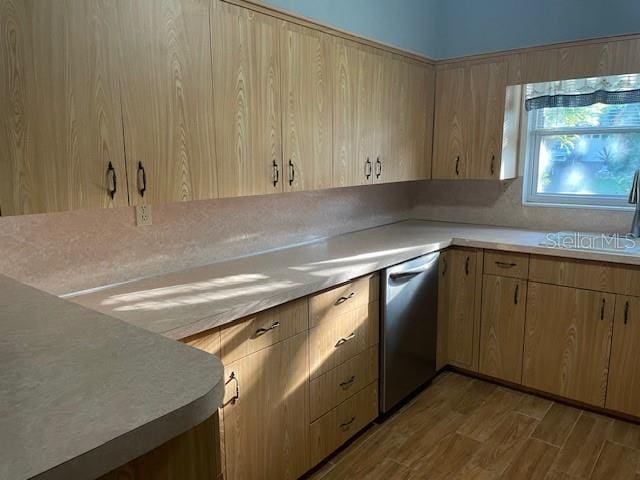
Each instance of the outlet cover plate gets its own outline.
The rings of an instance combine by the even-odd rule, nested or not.
[[[151,205],[140,205],[136,207],[136,226],[148,226],[152,225],[152,220]]]

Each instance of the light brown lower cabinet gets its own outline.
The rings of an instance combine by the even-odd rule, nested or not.
[[[490,275],[484,275],[482,294],[482,311],[481,324],[479,372],[483,374],[514,383],[521,383],[522,362],[525,321],[525,310],[527,295],[527,284],[526,280]]]
[[[226,393],[222,410],[223,414],[227,480],[254,479],[296,479],[309,469],[308,443],[309,407],[309,394],[308,333],[304,332],[279,343],[251,354],[225,366],[226,382]]]
[[[439,274],[438,311],[438,356],[437,363],[439,369],[448,363],[461,368],[473,369],[474,363],[474,346],[477,252],[471,249],[453,248],[443,253],[440,259]]]
[[[612,294],[530,282],[528,289],[522,382],[525,386],[595,406],[604,407],[608,376],[615,298]]]
[[[609,378],[607,391],[606,408],[635,416],[640,417],[640,298],[636,297],[618,296],[616,300],[616,308],[613,329],[613,334]]]
[[[316,465],[350,438],[376,418],[378,413],[378,383],[375,381],[353,396],[311,424],[310,428],[311,466]]]

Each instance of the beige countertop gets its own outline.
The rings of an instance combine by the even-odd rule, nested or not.
[[[0,275],[0,446],[0,479],[60,479],[95,478],[153,449],[204,421],[216,412],[224,393],[223,368],[219,360],[208,354],[27,286]]]
[[[175,339],[187,337],[266,309],[410,259],[453,245],[521,252],[636,265],[640,265],[640,256],[636,255],[553,248],[540,245],[548,233],[515,229],[425,221],[406,221],[333,237],[312,243],[216,263],[209,265],[68,296],[70,300],[115,317],[142,328]]]

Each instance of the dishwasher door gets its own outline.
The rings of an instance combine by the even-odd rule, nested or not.
[[[386,269],[382,279],[382,308],[380,354],[380,411],[385,414],[409,395],[434,377],[436,373],[437,317],[438,270],[439,251]]]

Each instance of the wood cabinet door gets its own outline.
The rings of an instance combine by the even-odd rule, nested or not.
[[[476,284],[476,270],[477,256],[474,250],[457,248],[446,251],[440,259],[440,275],[438,299],[438,324],[440,339],[440,352],[446,352],[446,360],[441,353],[438,363],[439,368],[448,363],[463,368],[472,369],[474,364],[474,316]]]
[[[334,63],[333,59],[334,47],[332,38],[328,35],[315,30],[284,22],[282,26],[280,44],[282,67],[282,93],[284,181],[284,191],[296,191],[331,188],[333,179],[332,167],[333,143],[333,73]]]
[[[638,354],[640,346],[640,298],[636,297],[617,296],[616,301],[610,368],[607,391],[606,408],[638,417],[640,413],[640,355]]]
[[[527,281],[518,279],[484,274],[482,294],[482,310],[480,335],[479,372],[494,377],[514,383],[521,383],[526,301],[527,295]]]
[[[303,333],[247,356],[226,366],[227,383],[223,409],[227,480],[298,479],[309,467],[309,396],[308,332]]]
[[[216,158],[214,144],[213,97],[210,38],[209,3],[203,0],[170,0],[142,1],[118,0],[120,23],[120,50],[123,61],[122,76],[122,97],[129,187],[132,204],[140,204],[217,198]]]
[[[469,124],[470,107],[468,103],[469,95],[467,91],[468,81],[468,71],[464,68],[437,69],[436,78],[435,126],[434,149],[432,175],[433,179],[449,179],[464,178],[468,175],[467,171],[470,152],[468,128]]]
[[[214,2],[211,16],[214,75],[214,93],[216,133],[216,148],[218,160],[219,193],[221,197],[256,195],[282,192],[284,180],[281,145],[281,120],[279,38],[278,21],[274,18],[223,2]]]
[[[530,282],[528,287],[522,383],[526,386],[596,406],[604,407],[610,357],[615,295],[597,292]]]
[[[0,215],[10,215],[53,212],[75,209],[128,205],[118,73],[120,68],[117,45],[118,31],[117,10],[112,2],[100,0],[71,0],[64,2],[27,0],[23,1],[0,1],[0,93]],[[109,192],[114,173],[116,190],[112,198]],[[109,173],[109,163],[113,168],[113,173]]]
[[[472,112],[470,129],[466,132],[470,135],[471,153],[467,163],[468,171],[468,178],[479,179],[500,179],[503,128],[508,70],[508,62],[494,62],[474,65],[469,68],[469,84],[468,91],[471,96],[469,104]]]
[[[407,113],[409,117],[409,131],[408,140],[404,147],[408,152],[404,154],[406,161],[399,179],[404,180],[418,180],[431,178],[433,137],[435,78],[434,67],[412,63],[408,64],[408,96],[409,100]]]
[[[373,183],[376,158],[380,132],[375,131],[380,122],[379,112],[382,99],[376,94],[381,87],[382,77],[381,59],[369,49],[346,40],[336,40],[335,44],[334,117],[333,127],[334,149],[333,164],[334,186],[353,186]]]

